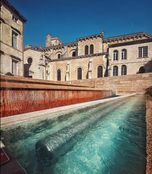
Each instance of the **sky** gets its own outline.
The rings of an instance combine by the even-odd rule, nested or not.
[[[104,32],[105,37],[109,37],[114,36],[136,32],[148,32],[152,34],[152,0],[9,0],[12,5],[24,16],[27,20],[24,27],[24,43],[25,45],[29,44],[35,46],[45,46],[46,35],[49,34],[52,36],[60,38],[63,43],[67,43],[72,42],[81,37],[99,33]]]

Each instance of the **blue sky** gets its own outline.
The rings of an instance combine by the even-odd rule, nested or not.
[[[73,42],[80,37],[98,33],[104,32],[106,38],[107,37],[114,36],[129,33],[135,32],[142,31],[148,32],[152,34],[152,1],[150,0],[100,0],[37,0],[10,0],[11,4],[13,4],[22,15],[26,17],[27,21],[25,25],[24,34],[24,41],[25,45],[30,44],[37,46],[45,46],[45,39],[47,34],[51,34],[52,36],[56,36],[60,38],[63,43]]]

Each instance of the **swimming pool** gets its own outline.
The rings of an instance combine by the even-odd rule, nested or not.
[[[145,107],[145,99],[143,95],[139,95],[100,104],[82,109],[80,109],[75,112],[55,118],[51,120],[45,120],[35,124],[36,125],[31,124],[18,127],[12,130],[8,130],[3,132],[5,143],[7,147],[27,171],[28,174],[96,174],[138,174],[145,174],[146,154],[146,144]]]

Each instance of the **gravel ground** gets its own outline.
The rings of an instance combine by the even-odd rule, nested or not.
[[[147,95],[146,106],[146,115],[147,131],[147,148],[146,146],[147,150],[147,163],[146,170],[146,174],[152,174],[152,97],[151,95]]]

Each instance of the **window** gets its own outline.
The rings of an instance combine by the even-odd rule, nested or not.
[[[138,50],[138,56],[139,58],[143,58],[148,57],[148,46],[142,46],[144,47],[139,47]]]
[[[17,23],[18,19],[16,16],[12,15],[12,19],[15,23],[16,21]]]
[[[113,55],[113,60],[118,60],[118,50],[114,50]]]
[[[98,66],[97,72],[97,76],[98,78],[103,77],[103,67],[102,66]]]
[[[75,57],[76,56],[76,52],[74,50],[72,53],[72,57]]]
[[[30,56],[27,60],[28,64],[31,65],[33,61],[33,60]]]
[[[59,68],[57,71],[57,81],[61,81],[61,70]]]
[[[82,79],[82,68],[78,68],[77,73],[77,79],[80,80]]]
[[[125,59],[127,59],[127,51],[128,50],[124,49],[122,51],[122,57],[123,61]]]
[[[13,48],[17,48],[17,40],[18,34],[16,32],[12,31],[12,46]]]
[[[92,43],[90,46],[90,54],[94,54],[94,45]]]
[[[18,75],[18,61],[13,59],[12,60],[12,74],[17,75]]]
[[[118,76],[118,66],[114,66],[113,69],[113,76]]]
[[[121,70],[121,75],[127,75],[127,66],[126,65],[122,65]]]
[[[57,58],[58,57],[59,60],[61,58],[61,54],[58,54]]]
[[[89,48],[86,44],[85,49],[85,55],[88,55],[88,52]]]
[[[145,73],[145,69],[142,65],[139,69],[139,73]]]

